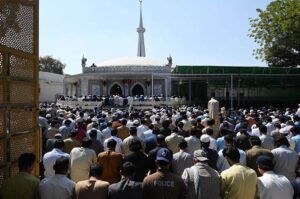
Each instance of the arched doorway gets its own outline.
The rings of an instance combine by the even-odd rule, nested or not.
[[[122,96],[122,89],[118,84],[114,84],[111,88],[110,91],[110,95],[117,95]]]
[[[144,90],[142,86],[140,84],[136,84],[132,89],[132,96],[137,96],[135,95],[141,96],[139,95],[144,95]]]

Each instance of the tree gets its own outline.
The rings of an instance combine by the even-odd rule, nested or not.
[[[47,72],[49,72],[59,74],[63,74],[63,69],[64,69],[66,65],[64,64],[59,60],[55,59],[51,56],[46,56],[44,57],[40,57],[39,60],[39,67],[40,71]]]
[[[254,19],[250,18],[250,25],[251,25],[249,37],[254,38],[254,41],[260,45],[260,48],[253,50],[253,55],[256,56],[256,59],[260,59],[267,62],[269,66],[280,67],[295,67],[300,66],[300,0],[275,0],[268,5],[265,11],[258,9],[259,17]]]

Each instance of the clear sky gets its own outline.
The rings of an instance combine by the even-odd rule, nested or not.
[[[170,53],[173,58],[173,62],[178,65],[212,65],[235,66],[264,66],[267,64],[256,59],[252,54],[252,50],[257,47],[253,40],[247,36],[249,27],[249,17],[257,17],[256,7],[264,9],[271,0],[143,0],[143,19],[146,30],[145,34],[146,56],[165,61]],[[129,56],[136,56],[137,50],[138,34],[136,30],[139,24],[139,0],[40,0],[40,56],[51,55],[67,65],[65,74],[76,74],[81,73],[81,59],[83,55],[87,58],[87,65],[97,64],[110,59]]]

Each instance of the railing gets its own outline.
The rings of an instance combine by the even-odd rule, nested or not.
[[[132,109],[150,109],[154,106],[178,106],[186,104],[186,100],[177,100],[171,99],[167,101],[131,101],[133,102],[129,105],[128,109],[129,113]],[[79,108],[92,110],[96,107],[98,107],[98,108],[102,106],[103,102],[80,101],[69,101],[57,100],[57,105],[63,108],[68,108],[66,107],[75,108]],[[124,108],[126,107],[125,105]]]
[[[64,108],[70,107],[71,108],[77,108],[81,107],[83,109],[87,109],[92,110],[96,107],[101,107],[103,103],[102,101],[100,102],[83,101],[69,101],[57,100],[57,103],[56,104],[61,107]]]

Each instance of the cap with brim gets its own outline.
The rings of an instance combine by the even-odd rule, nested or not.
[[[172,160],[171,153],[169,149],[165,148],[161,148],[157,153],[156,160],[159,160],[164,161],[168,163]]]
[[[208,161],[207,155],[205,151],[200,149],[195,151],[194,152],[194,158],[195,158],[200,161],[203,162],[204,161]]]

